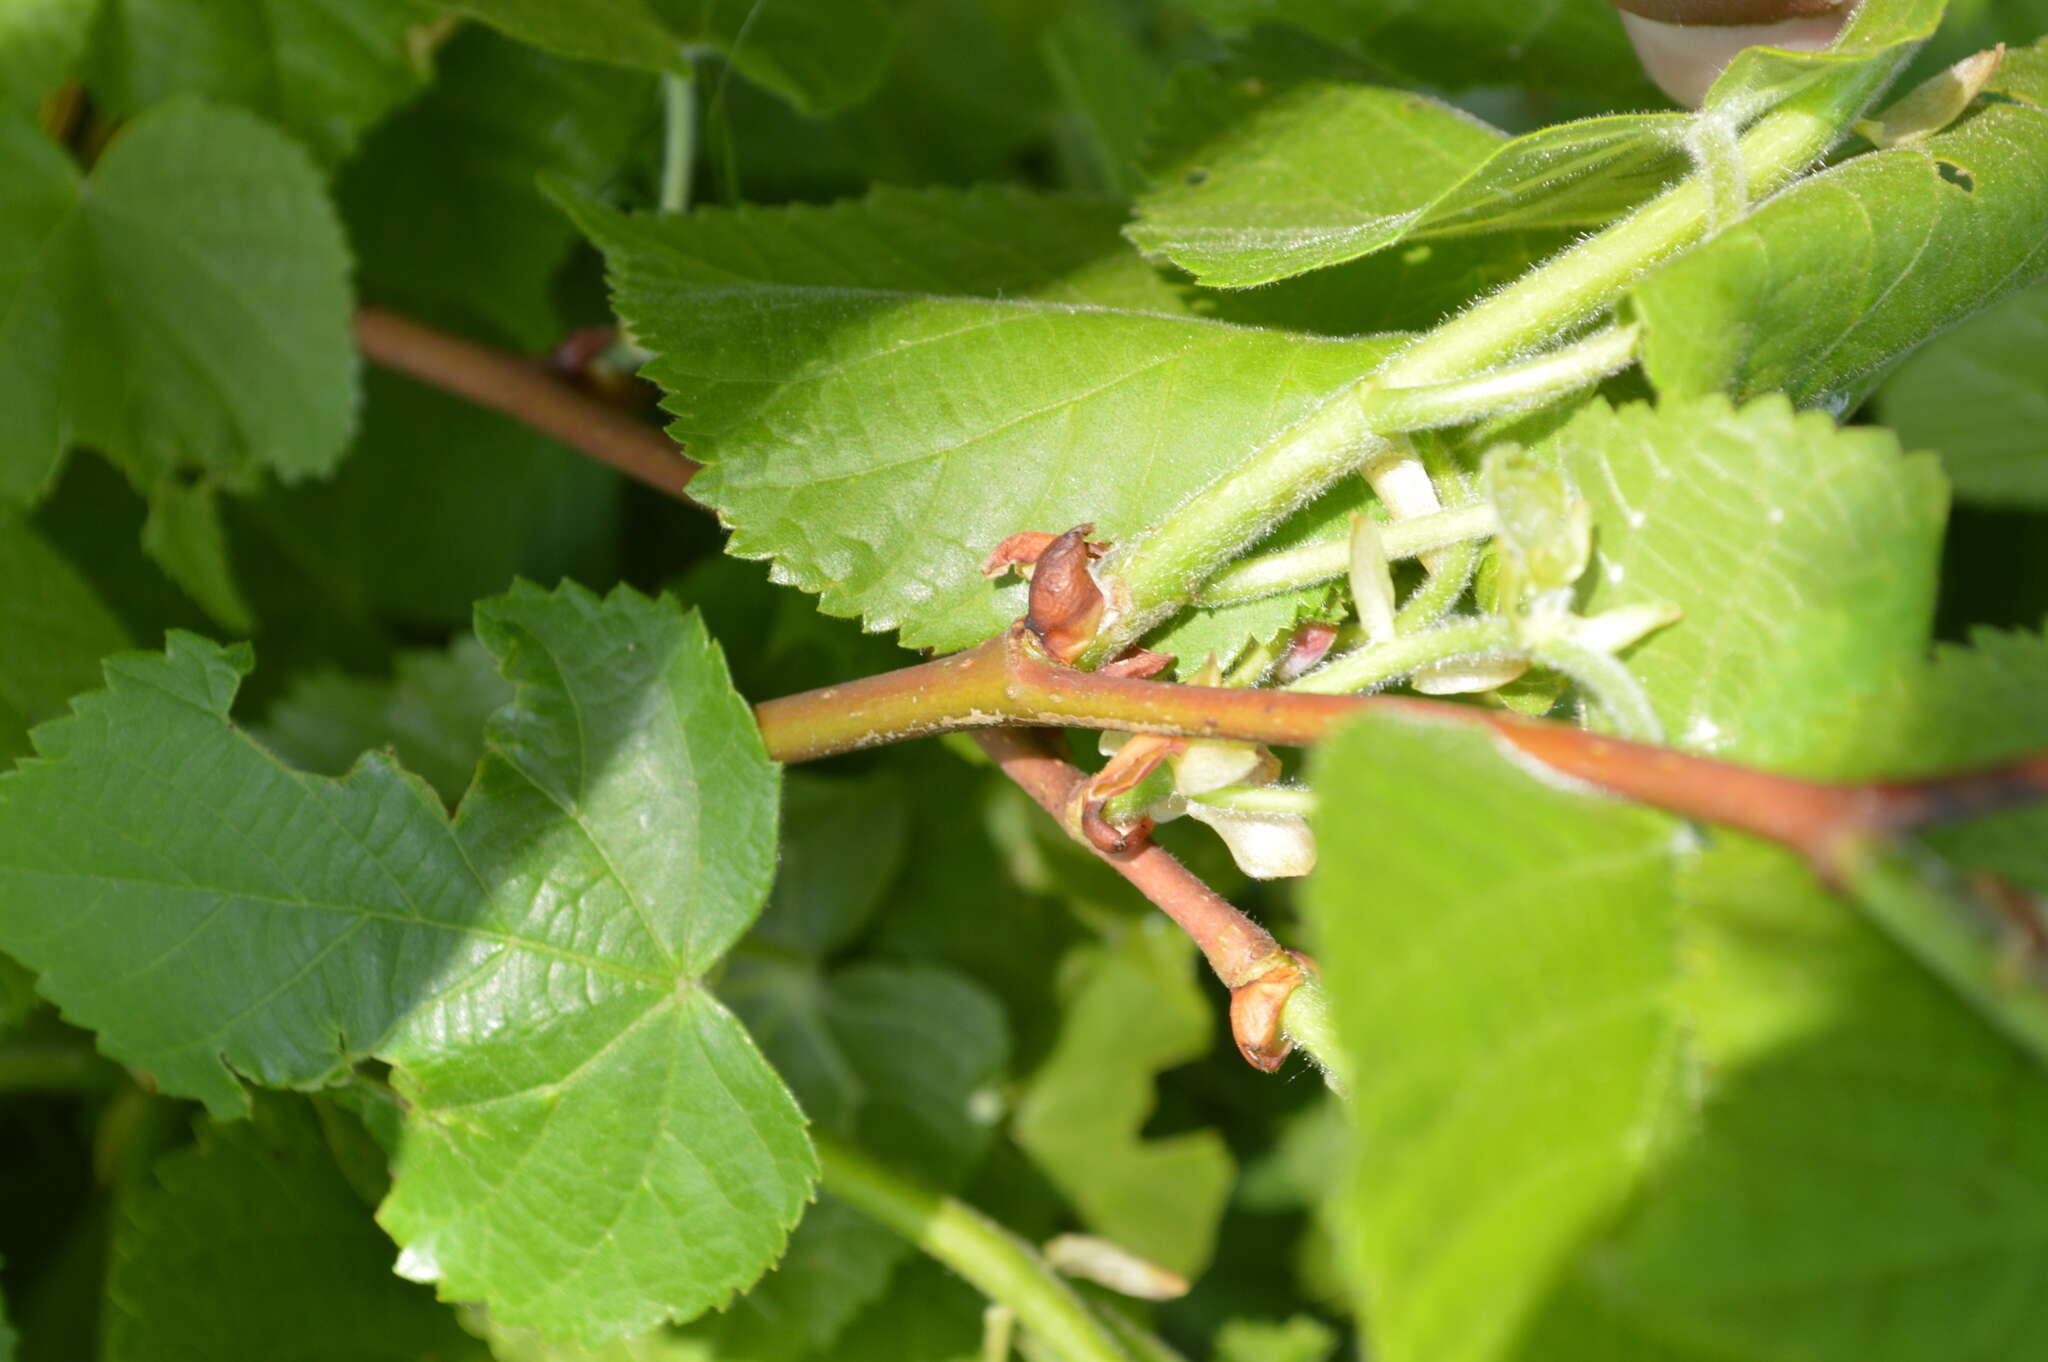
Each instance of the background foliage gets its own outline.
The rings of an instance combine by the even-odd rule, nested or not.
[[[1312,756],[1323,864],[1302,887],[1246,882],[1206,829],[1162,831],[1205,878],[1323,961],[1358,1088],[1346,1109],[1301,1065],[1272,1080],[1243,1066],[1195,950],[961,741],[928,742],[787,774],[768,760],[747,704],[983,640],[1021,610],[1024,589],[978,572],[1006,534],[1092,521],[1108,540],[1133,538],[1440,319],[1701,169],[1696,127],[1645,83],[1605,0],[765,0],[0,0],[0,953],[0,1362],[263,1358],[963,1362],[983,1355],[984,1298],[819,1185],[821,1151],[855,1146],[1038,1241],[1085,1231],[1193,1282],[1163,1304],[1088,1296],[1193,1358],[1733,1362],[2029,1357],[2048,1349],[2048,1073],[1997,1028],[2001,986],[1958,986],[1778,849],[1547,783],[1478,737],[1374,718]],[[1503,433],[1582,492],[1596,528],[1580,611],[1672,602],[1684,617],[1627,658],[1675,744],[1811,776],[1911,775],[2048,747],[2048,56],[2042,0],[1872,0],[1859,39],[1870,54],[1923,42],[1909,80],[2000,40],[2015,46],[1989,102],[1917,146],[1859,144],[1627,289],[1643,365],[1514,425],[1452,430],[1431,448],[1462,469]],[[628,482],[525,426],[359,360],[350,319],[368,303],[531,356],[615,319],[692,457],[711,516]],[[1351,608],[1345,587],[1184,614],[1153,637],[1191,666]],[[2048,893],[2048,824],[2023,812],[1932,838],[1946,865]],[[1287,523],[1275,544],[1332,542],[1372,499],[1354,481]],[[1717,109],[1811,78],[1814,59],[1756,59],[1716,91]],[[1566,682],[1539,673],[1517,701],[1547,706]]]

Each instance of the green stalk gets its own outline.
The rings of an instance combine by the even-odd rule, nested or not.
[[[964,1278],[992,1300],[1009,1308],[1063,1362],[1137,1362],[1119,1337],[1030,1246],[973,1208],[886,1168],[868,1155],[813,1129],[824,1189],[865,1215],[897,1233]]]
[[[1293,683],[1286,689],[1302,693],[1335,695],[1365,690],[1408,674],[1431,663],[1480,656],[1520,655],[1522,648],[1511,625],[1495,617],[1464,620],[1364,647],[1336,658]]]
[[[1308,789],[1278,786],[1229,786],[1186,797],[1190,802],[1220,809],[1246,813],[1305,817],[1313,813],[1315,806],[1314,792]]]
[[[1525,645],[1528,659],[1564,674],[1577,684],[1610,719],[1617,734],[1631,741],[1660,745],[1664,739],[1663,727],[1638,679],[1614,656],[1559,638],[1537,640]]]
[[[1238,562],[1218,574],[1200,593],[1199,605],[1210,606],[1249,601],[1342,578],[1349,568],[1350,550],[1348,539],[1341,538]],[[1486,538],[1499,531],[1498,518],[1490,504],[1478,503],[1380,526],[1381,541],[1389,559],[1410,558],[1467,541]]]
[[[1103,564],[1114,614],[1082,662],[1094,666],[1140,637],[1288,512],[1381,449],[1397,427],[1375,417],[1375,403],[1388,403],[1390,418],[1401,415],[1389,389],[1417,389],[1468,379],[1509,364],[1589,321],[1614,304],[1642,274],[1704,237],[1713,225],[1717,196],[1705,177],[1695,176],[1667,191],[1634,214],[1539,267],[1402,350],[1201,493],[1143,538],[1120,548]],[[1905,57],[1848,65],[1824,76],[1767,115],[1740,139],[1740,177],[1750,195],[1763,196],[1784,185],[1827,152],[1905,62]],[[1737,168],[1722,165],[1712,178],[1725,182]],[[1462,414],[1467,420],[1488,414],[1483,404]]]
[[[1353,1090],[1353,1078],[1337,1033],[1329,992],[1315,976],[1310,975],[1290,996],[1282,1014],[1283,1032],[1322,1068],[1327,1086],[1341,1098],[1348,1098]]]
[[[659,211],[665,215],[678,215],[687,211],[690,203],[691,178],[697,153],[697,93],[693,62],[690,71],[665,73],[661,78],[664,118],[662,158],[658,203]]]

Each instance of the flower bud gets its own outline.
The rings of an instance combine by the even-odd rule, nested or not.
[[[1758,45],[1801,51],[1822,49],[1834,40],[1851,6],[1844,0],[1612,0],[1647,73],[1678,103],[1697,108],[1720,73],[1741,49]]]

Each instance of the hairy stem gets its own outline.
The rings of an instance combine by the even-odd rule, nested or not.
[[[1290,685],[1289,690],[1305,694],[1338,695],[1368,690],[1437,662],[1515,654],[1520,650],[1513,629],[1504,621],[1488,617],[1457,621],[1366,646],[1338,656]]]
[[[1245,602],[1342,578],[1350,566],[1350,547],[1347,539],[1335,539],[1241,561],[1222,571],[1201,590],[1197,604],[1208,606]],[[1380,526],[1381,542],[1389,559],[1410,558],[1471,540],[1487,538],[1498,531],[1499,519],[1490,504],[1477,503]]]
[[[663,432],[566,383],[537,363],[454,336],[382,308],[367,307],[358,312],[355,325],[357,344],[365,356],[379,365],[511,417],[659,491],[687,501],[686,487],[697,468]]]
[[[971,1207],[890,1169],[861,1152],[813,1129],[824,1189],[865,1215],[897,1233],[971,1283],[987,1297],[1009,1308],[1063,1362],[1136,1362],[1136,1355],[1031,1246]]]
[[[1534,270],[1405,348],[1181,507],[1146,536],[1119,547],[1103,565],[1114,613],[1083,665],[1096,665],[1139,638],[1225,564],[1240,554],[1283,515],[1369,456],[1402,428],[1397,389],[1419,390],[1521,368],[1521,357],[1585,324],[1609,307],[1646,271],[1704,237],[1714,223],[1717,196],[1705,176],[1693,176],[1609,228]],[[1764,117],[1738,143],[1741,176],[1751,194],[1766,194],[1790,180],[1825,153],[1896,73],[1903,58],[1846,65],[1825,75]],[[1490,410],[1476,394],[1461,419],[1478,419]]]

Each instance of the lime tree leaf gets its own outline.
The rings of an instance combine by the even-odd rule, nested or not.
[[[511,691],[497,671],[490,653],[473,638],[462,638],[444,650],[412,650],[398,654],[390,680],[373,680],[330,671],[300,678],[272,708],[257,731],[264,744],[296,768],[326,775],[342,775],[366,749],[389,746],[406,769],[423,777],[450,806],[460,798],[482,754],[487,717],[511,699]]]
[[[1737,226],[1657,272],[1634,291],[1630,304],[1644,325],[1644,367],[1660,392],[1677,396],[1724,390],[1737,397],[1782,390],[1798,402],[1845,412],[1859,403],[1899,358],[1925,340],[2048,272],[2048,113],[2012,103],[1987,107],[1954,129],[1918,144],[1857,157],[1772,199]]]
[[[1441,0],[1427,5],[1408,0],[1194,0],[1193,8],[1213,22],[1234,29],[1276,22],[1299,28],[1408,81],[1458,88],[1480,85],[1519,84],[1612,98],[1619,104],[1642,105],[1657,100],[1609,7],[1601,0],[1563,0],[1537,5],[1501,5],[1492,0]]]
[[[245,541],[255,536],[340,603],[415,631],[466,630],[474,601],[503,591],[518,577],[541,581],[616,579],[621,483],[616,474],[520,422],[400,376],[373,368],[365,376],[365,404],[359,436],[334,478],[292,486],[238,506],[238,547],[258,566]],[[473,514],[481,504],[493,508],[488,517]]]
[[[0,7],[0,110],[32,111],[38,102],[61,86],[84,51],[97,0],[15,0]]]
[[[128,117],[171,94],[192,93],[246,108],[284,127],[308,146],[323,163],[332,164],[346,157],[362,131],[424,84],[425,69],[409,50],[408,33],[430,16],[408,0],[102,0],[88,75],[93,94],[113,116]]]
[[[1503,761],[1485,737],[1462,728],[1377,716],[1349,726],[1317,753],[1319,866],[1306,887],[1315,950],[1334,997],[1339,1037],[1357,1072],[1348,1233],[1359,1291],[1371,1302],[1372,1355],[1390,1362],[1462,1362],[1522,1356],[1513,1340],[1588,1240],[1615,1219],[1658,1153],[1683,1075],[1681,1033],[1668,996],[1678,974],[1668,858],[1670,820],[1547,785]]]
[[[178,464],[195,464],[245,484],[262,467],[288,479],[326,472],[343,452],[352,423],[357,362],[351,338],[346,249],[316,168],[295,143],[248,114],[181,99],[151,109],[121,130],[88,177],[82,178],[63,151],[23,124],[0,120],[0,411],[0,500],[24,501],[40,493],[66,446],[86,442],[109,452],[144,488],[156,485]]]
[[[368,1362],[454,1362],[485,1357],[485,1350],[428,1291],[390,1273],[391,1245],[336,1163],[315,1116],[303,1101],[271,1097],[256,1103],[251,1121],[203,1124],[196,1146],[178,1150],[157,1162],[152,1179],[122,1198],[107,1289],[106,1356],[112,1362],[255,1358],[294,1359],[360,1358]]]
[[[785,778],[782,851],[768,903],[748,934],[748,944],[817,960],[833,957],[853,943],[879,910],[904,864],[909,830],[908,802],[903,783],[894,771],[886,770],[862,777],[829,779],[799,772]]]
[[[899,628],[906,647],[956,648],[989,636],[1021,612],[1022,588],[992,586],[979,572],[986,555],[1009,534],[1092,522],[1107,540],[1137,532],[1371,368],[1390,346],[1386,338],[1334,341],[1240,327],[1190,316],[1178,293],[1118,242],[1114,206],[988,190],[969,194],[885,192],[842,206],[696,213],[680,219],[629,218],[583,203],[577,217],[607,253],[621,314],[655,357],[647,372],[668,390],[674,432],[706,466],[692,490],[733,527],[732,552],[774,559],[780,579],[821,594],[827,612],[861,615],[871,630]]]
[[[1514,140],[1448,104],[1405,90],[1319,78],[1291,80],[1265,69],[1236,67],[1181,76],[1159,123],[1147,168],[1156,186],[1138,200],[1138,218],[1126,232],[1142,250],[1165,256],[1209,286],[1255,286],[1349,261],[1411,239],[1514,228],[1579,227],[1607,222],[1654,194],[1688,170],[1683,138],[1688,119],[1678,114],[1615,116],[1557,125]]]
[[[1585,609],[1595,611],[1637,602],[1675,602],[1685,616],[1635,648],[1628,657],[1674,742],[1771,766],[1820,770],[1839,758],[1837,718],[1849,696],[1874,690],[1924,648],[1930,626],[1946,503],[1945,488],[1932,458],[1903,456],[1890,433],[1839,429],[1822,413],[1796,414],[1783,397],[1768,397],[1738,409],[1717,396],[1614,409],[1595,401],[1547,443],[1595,509],[1596,557],[1587,575]]]
[[[167,575],[217,622],[235,634],[247,635],[255,624],[253,613],[235,578],[227,532],[220,513],[219,488],[211,480],[187,481],[174,477],[162,480],[149,490],[148,513],[141,533],[141,548]]]
[[[1559,1310],[1549,1343],[1580,1355],[1661,1356],[1657,1341],[1688,1339],[1687,1357],[1796,1359],[1800,1362],[1901,1362],[1931,1356],[2030,1356],[2048,1346],[2048,1311],[2030,1287],[2048,1263],[2038,1231],[2048,1213],[2048,1159],[2031,1135],[2048,1116],[2048,1086],[2036,1061],[2000,1036],[1783,853],[1732,837],[1680,874],[1685,971],[1681,997],[1705,1089],[1696,1135],[1661,1167],[1657,1186],[1576,1283],[1593,1311]]]
[[[1150,1140],[1140,1134],[1154,1103],[1153,1084],[1158,1072],[1207,1054],[1214,1036],[1212,1004],[1195,982],[1193,945],[1161,917],[1144,917],[1111,942],[1080,947],[1062,969],[1064,1004],[1060,1034],[1051,1054],[1029,1080],[1013,1122],[1013,1138],[1069,1200],[1088,1230],[1190,1279],[1210,1262],[1235,1163],[1217,1130],[1203,1129]]]
[[[1039,39],[1045,65],[1070,116],[1079,124],[1084,137],[1094,183],[1114,194],[1126,195],[1137,189],[1137,173],[1145,137],[1153,122],[1153,106],[1168,84],[1161,59],[1139,42],[1128,23],[1119,23],[1097,7],[1070,10],[1046,28]]]
[[[151,1073],[161,1091],[200,1098],[224,1117],[247,1109],[239,1074],[270,1085],[318,1085],[368,1054],[387,1060],[407,1108],[394,1185],[379,1217],[405,1250],[400,1266],[456,1299],[482,1300],[506,1323],[595,1340],[698,1314],[752,1280],[773,1260],[808,1194],[814,1168],[798,1110],[737,1022],[701,984],[765,898],[773,862],[776,773],[700,622],[623,589],[608,598],[522,587],[478,608],[478,633],[516,693],[491,723],[485,758],[452,824],[423,783],[374,754],[339,781],[288,771],[226,720],[248,654],[174,634],[165,655],[126,655],[107,664],[108,686],[35,734],[40,755],[0,781],[0,944],[39,972],[42,990],[111,1054]]]
[[[100,660],[131,645],[125,629],[86,579],[33,528],[14,515],[0,515],[0,610],[0,764],[28,752],[27,733],[32,725],[57,716],[71,696],[88,689],[98,680]]]
[[[873,90],[885,70],[901,0],[688,0],[454,0],[446,7],[474,16],[521,40],[570,57],[657,70],[688,72],[691,44],[710,44],[722,50],[737,71],[811,113],[849,106]]]
[[[887,1150],[889,1159],[943,1190],[957,1188],[980,1162],[994,1136],[1008,1040],[1000,1007],[985,989],[942,967],[867,961],[838,970],[742,948],[718,989],[740,1015],[814,1123],[864,1148]],[[804,1217],[779,1265],[719,1319],[702,1321],[694,1330],[718,1342],[720,1356],[798,1358],[838,1353],[830,1347],[857,1315],[883,1295],[895,1270],[913,1251],[909,1242],[828,1196]]]
[[[612,180],[657,116],[656,82],[652,77],[550,55],[472,26],[451,39],[438,54],[435,84],[423,98],[375,131],[340,179],[339,196],[361,264],[365,295],[452,323],[482,323],[520,348],[539,352],[559,342],[564,328],[551,283],[577,239],[574,227],[539,191],[537,177],[552,173],[586,185]]]
[[[1909,447],[1937,450],[1961,500],[1994,505],[2048,509],[2048,283],[2037,283],[1934,340],[1906,360],[1877,394],[1882,417]]]

